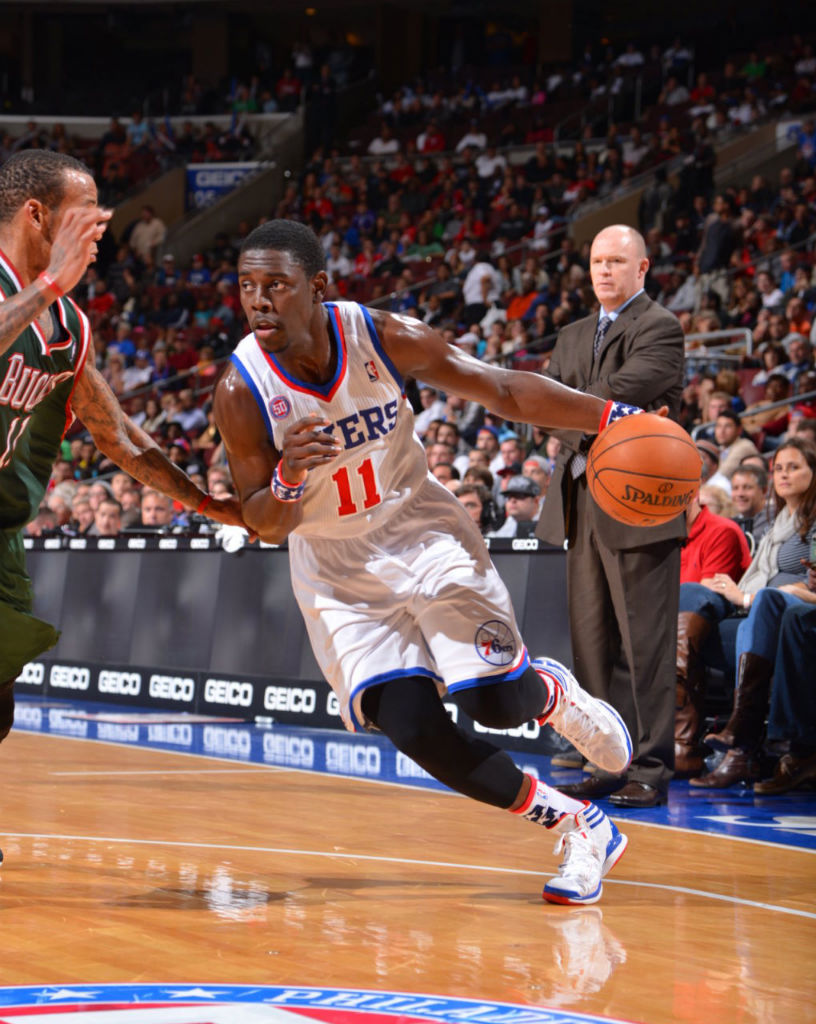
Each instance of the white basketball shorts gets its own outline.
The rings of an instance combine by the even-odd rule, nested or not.
[[[520,676],[529,663],[506,588],[491,561],[479,531],[455,497],[432,478],[427,480],[385,523],[357,538],[306,538],[294,533],[289,540],[292,583],[317,661],[338,698],[344,722],[352,732],[368,725],[359,706],[365,688],[399,678],[418,675],[433,679],[442,694]]]

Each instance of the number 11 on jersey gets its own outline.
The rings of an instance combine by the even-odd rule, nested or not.
[[[337,488],[339,503],[337,511],[339,516],[353,515],[360,510],[352,497],[352,490],[350,477],[347,467],[342,467],[331,477]],[[362,479],[363,487],[363,509],[369,509],[380,503],[382,499],[377,489],[377,484],[371,459],[367,459],[357,467],[356,472]]]

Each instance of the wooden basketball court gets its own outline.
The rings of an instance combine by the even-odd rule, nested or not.
[[[556,870],[552,836],[520,820],[447,793],[310,772],[17,730],[3,744],[3,809],[0,841],[6,857],[0,875],[3,944],[0,985],[46,987],[53,993],[76,984],[143,983],[325,986],[488,1000],[573,1014],[534,1017],[543,1020],[607,1019],[657,1023],[805,1024],[815,1020],[816,858],[810,850],[649,824],[638,818],[616,819],[631,839],[628,852],[605,883],[603,900],[594,906],[574,908],[545,905],[539,896],[544,877]]]

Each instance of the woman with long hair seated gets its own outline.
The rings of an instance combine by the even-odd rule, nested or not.
[[[802,601],[816,603],[816,596],[808,589],[806,564],[810,557],[810,547],[816,537],[816,446],[795,436],[782,443],[774,455],[772,473],[776,513],[773,525],[760,542],[749,568],[737,584],[728,576],[716,574],[708,587],[719,598],[706,606],[708,613],[725,612],[716,625],[720,641],[734,644],[737,673],[733,712],[724,728],[703,738],[709,747],[727,751],[722,761],[707,774],[689,781],[692,786],[707,788],[725,788],[739,782],[753,782],[759,778],[759,758],[770,699],[779,626],[787,608]],[[737,619],[734,638],[734,613],[748,610],[747,618]],[[701,587],[697,584],[686,584],[682,587]]]

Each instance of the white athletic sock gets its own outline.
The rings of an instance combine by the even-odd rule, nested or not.
[[[521,806],[511,812],[541,826],[552,828],[558,825],[566,815],[575,815],[586,809],[587,803],[568,796],[528,774],[531,784],[527,798]]]

